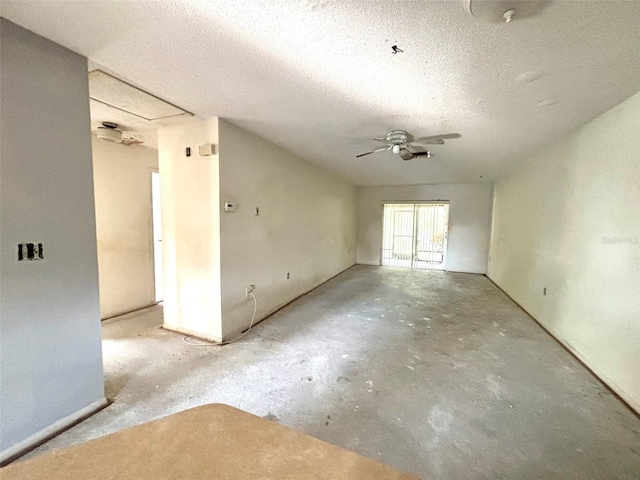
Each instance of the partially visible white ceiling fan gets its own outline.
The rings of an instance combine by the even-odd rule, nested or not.
[[[130,131],[123,131],[118,129],[118,124],[104,121],[95,131],[97,137],[103,140],[116,143],[121,143],[125,145],[138,145],[144,143],[145,139],[143,135]]]
[[[405,161],[420,157],[430,157],[432,152],[422,147],[425,145],[441,145],[445,143],[445,140],[458,138],[462,135],[455,133],[446,134],[423,137],[415,139],[407,132],[403,130],[394,130],[387,133],[385,137],[373,139],[386,145],[369,152],[357,155],[357,158],[372,154],[390,150],[394,153],[399,155]]]
[[[509,24],[515,19],[524,19],[536,15],[549,6],[552,0],[461,0],[465,11],[481,21],[491,23],[502,23]]]

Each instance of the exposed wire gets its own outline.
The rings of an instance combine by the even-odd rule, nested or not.
[[[254,308],[253,313],[250,324],[248,329],[237,337],[233,339],[227,341],[216,343],[194,343],[187,340],[190,335],[185,335],[183,338],[183,342],[189,345],[196,346],[222,346],[230,344],[235,342],[239,340],[245,336],[251,329],[255,320],[257,309],[257,300],[253,292],[247,292],[252,298],[254,302]]]

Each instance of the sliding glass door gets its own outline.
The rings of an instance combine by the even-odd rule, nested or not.
[[[448,203],[385,203],[383,210],[383,242],[381,256],[381,265],[412,268],[445,270],[446,246],[448,222]]]

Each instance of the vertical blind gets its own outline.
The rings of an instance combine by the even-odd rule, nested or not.
[[[444,269],[445,265],[447,224],[448,220],[448,204],[436,203],[408,203],[406,204],[384,204],[383,221],[383,240],[381,260],[381,265],[388,266],[405,267],[427,269]]]

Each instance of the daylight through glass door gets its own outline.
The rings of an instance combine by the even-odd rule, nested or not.
[[[381,254],[381,265],[388,266],[445,270],[447,230],[448,224],[448,203],[394,203],[384,204],[383,219],[383,242]]]

